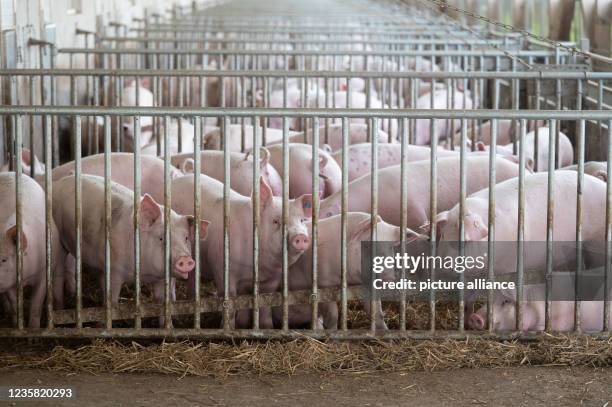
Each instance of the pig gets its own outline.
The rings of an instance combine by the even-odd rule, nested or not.
[[[605,182],[607,182],[607,162],[603,161],[592,161],[584,163],[584,173],[594,176],[600,179]],[[577,164],[561,168],[565,170],[570,170],[577,171],[579,166]]]
[[[340,254],[341,214],[318,221],[318,231],[317,260],[319,288],[341,287],[341,258]],[[347,258],[348,262],[347,281],[349,286],[362,286],[361,253],[362,241],[369,241],[372,228],[371,215],[366,213],[358,212],[348,212],[347,217],[347,227],[348,231],[347,246]],[[294,291],[312,289],[312,284],[312,247],[292,265],[289,272],[289,290]],[[315,329],[338,329],[337,303],[319,303],[319,317],[315,325]],[[402,233],[399,227],[388,224],[377,216],[375,233],[377,241],[386,242],[399,242]],[[289,311],[289,323],[291,328],[303,327],[311,321],[311,307],[307,305],[291,305]],[[380,302],[377,302],[376,323],[377,329],[387,329]],[[426,240],[428,238],[410,229],[405,229],[406,243],[416,240]],[[282,311],[281,307],[274,307],[273,312],[274,319],[277,326],[282,322]],[[362,301],[368,315],[370,311],[370,300]],[[393,280],[394,276],[386,276]],[[309,230],[313,225],[309,224]]]
[[[253,158],[251,153],[230,152],[230,185],[233,190],[244,196],[251,196],[253,185]],[[224,182],[224,153],[221,151],[207,150],[201,152],[201,173],[209,176],[219,181]],[[270,154],[268,150],[262,146],[260,156],[260,173],[273,192],[274,196],[282,196],[282,179],[276,170],[270,163]],[[172,163],[181,169],[184,174],[193,173],[194,169],[193,153],[185,153],[172,156]]]
[[[164,202],[164,161],[156,157],[144,155],[141,158],[141,192],[144,194],[149,194],[156,202]],[[118,153],[110,153],[111,171],[111,180],[132,190],[134,189],[134,155],[129,153]],[[104,176],[104,153],[86,157],[81,160],[81,168],[82,174]],[[74,175],[75,162],[69,162],[53,169],[52,174],[52,179],[54,182],[70,175]],[[180,171],[172,166],[170,166],[170,175],[171,179],[175,178],[182,175]],[[44,185],[44,177],[40,176],[35,179],[42,185]]]
[[[22,148],[22,158],[21,163],[22,173],[30,176],[35,177],[41,175],[45,173],[45,166],[38,159],[35,154],[32,154],[30,150],[26,148]],[[4,172],[8,172],[10,167],[8,163],[0,168],[0,173]]]
[[[433,108],[431,101],[431,92],[420,96],[416,102],[416,109],[443,109],[447,108],[454,109],[472,109],[474,104],[468,90],[464,92],[455,89],[454,95],[454,99],[449,102],[449,91],[447,87],[436,89],[433,94]],[[438,140],[446,139],[449,135],[451,130],[450,126],[456,130],[461,128],[461,120],[455,119],[454,121],[442,119],[433,119],[434,123],[434,130]],[[416,133],[415,144],[420,145],[425,145],[430,143],[431,137],[430,119],[416,119]],[[464,95],[465,97],[465,107],[464,104]]]
[[[330,123],[327,129],[327,138],[326,135],[326,126],[322,124],[319,128],[319,142],[320,146],[329,146],[330,151],[335,152],[342,149],[343,136],[342,123]],[[362,143],[370,141],[367,124],[363,123],[351,123],[348,130],[349,138],[349,145]],[[312,144],[313,140],[313,132],[310,127],[306,132],[306,138],[303,133],[295,134],[290,137],[290,142]],[[387,133],[379,129],[378,134],[378,139],[379,143],[394,143],[396,139],[390,138]]]
[[[150,80],[141,80],[138,84],[132,79],[123,90],[121,97],[121,106],[128,106],[151,107],[155,106],[154,95],[148,88]],[[132,116],[124,116],[122,119],[122,126],[126,142],[134,139],[134,121]],[[153,126],[153,118],[150,116],[142,116],[140,120],[141,129],[149,128]]]
[[[576,240],[576,205],[577,175],[574,171],[556,170],[554,176],[553,240],[559,242],[572,242]],[[548,173],[536,173],[525,175],[525,203],[524,242],[546,242]],[[583,217],[582,228],[582,240],[586,242],[601,241],[605,240],[606,183],[589,175],[585,175],[582,190],[585,197],[582,204],[582,212],[589,215]],[[494,190],[496,206],[495,231],[494,239],[498,242],[516,242],[518,230],[518,177],[497,184]],[[488,237],[488,205],[489,189],[483,189],[468,196],[464,205],[465,227],[465,241],[486,241]],[[436,219],[438,241],[459,241],[459,204],[447,211],[441,210]],[[494,268],[495,272],[500,274],[516,272],[516,250],[496,250]],[[546,258],[543,248],[536,250],[535,244],[532,250],[526,252],[524,263],[526,270],[544,270],[546,266]],[[575,264],[575,250],[554,250],[553,267]],[[589,253],[585,251],[585,260],[589,258]],[[473,250],[485,250],[484,246]]]
[[[535,169],[537,171],[548,171],[549,159],[548,155],[550,130],[546,127],[542,127],[538,129],[538,151],[537,164],[535,161],[535,130],[525,135],[525,157],[535,163]],[[558,154],[560,167],[571,165],[574,155],[573,147],[570,140],[564,133],[559,132],[559,149]],[[497,152],[501,154],[505,154],[509,155],[513,154],[513,144],[508,144],[503,146],[498,144],[497,148]],[[489,149],[482,144],[478,144],[476,148],[482,151]],[[517,141],[517,154],[519,150],[519,144]]]
[[[242,124],[231,124],[228,130],[229,136],[229,150],[235,152],[242,152]],[[205,133],[203,140],[204,149],[211,150],[222,150],[221,138],[222,134],[221,129],[217,128]],[[269,128],[265,128],[266,135],[265,146],[275,143],[280,143],[283,139],[283,131],[279,129]],[[254,127],[250,125],[245,125],[244,142],[244,152],[248,152],[252,149],[253,135],[253,131]],[[259,125],[259,131],[260,139],[263,145],[263,135],[264,129]],[[289,131],[288,137],[300,133]]]
[[[407,193],[408,197],[407,210],[407,226],[414,229],[422,226],[429,218],[430,182],[430,161],[419,161],[408,164],[406,168]],[[378,213],[384,221],[396,225],[400,225],[400,196],[401,192],[400,183],[400,166],[393,166],[378,170]],[[439,211],[450,209],[458,202],[460,184],[459,157],[446,157],[438,160],[438,194],[437,207]],[[371,207],[371,175],[367,174],[355,180],[348,184],[348,211],[356,211],[369,212]],[[468,193],[472,193],[486,187],[489,181],[488,169],[490,164],[487,156],[466,156],[467,170],[466,177]],[[496,157],[495,164],[497,182],[516,177],[520,171],[518,165],[501,157]],[[342,191],[340,191],[321,201],[320,214],[322,218],[330,217],[341,212]]]
[[[230,190],[229,213],[230,252],[229,267],[230,272],[229,287],[230,296],[251,294],[253,289],[253,258],[252,254],[253,242],[253,200]],[[272,196],[272,191],[264,180],[260,177],[259,272],[260,283],[259,288],[261,293],[275,292],[280,288],[282,277],[282,198]],[[313,204],[312,195],[304,195],[297,199],[289,201],[287,230],[288,234],[288,264],[293,264],[309,247],[310,239],[306,225],[307,220],[311,218]],[[223,253],[224,241],[223,224],[215,221],[209,229],[209,236],[201,245],[203,276],[214,280],[218,295],[223,296],[224,292]],[[200,179],[201,195],[201,217],[211,219],[222,219],[224,211],[224,184],[203,174]],[[178,213],[189,214],[194,211],[194,175],[187,175],[172,181],[173,207]],[[244,327],[248,326],[249,314],[248,310],[240,310],[234,317],[230,317],[230,325]],[[270,310],[263,310],[260,314],[260,327],[265,328],[272,328],[273,324]],[[189,291],[192,296],[195,279],[191,278]]]
[[[498,332],[503,331],[516,331],[516,295],[515,290],[508,290],[502,291],[498,290],[494,293],[493,308],[493,329]],[[532,287],[539,291],[539,300],[528,300],[522,302],[523,312],[523,317],[520,331],[543,331],[545,327],[545,304],[544,285],[539,284]],[[551,330],[559,332],[565,332],[574,330],[574,319],[575,305],[574,301],[552,301],[551,316]],[[580,311],[581,321],[581,330],[586,331],[601,331],[603,327],[603,301],[581,301]],[[487,312],[487,307],[485,304],[466,318],[469,329],[482,330],[486,328]],[[527,285],[524,290],[533,288]],[[609,322],[612,327],[612,317]]]
[[[472,120],[468,120],[469,127],[467,131],[468,137],[471,138],[473,131],[476,136],[476,139],[487,145],[491,145],[491,130],[492,122],[490,121],[485,122],[478,127],[474,128],[469,126],[474,122]],[[506,145],[512,143],[512,120],[501,119],[496,121],[498,122],[497,145]],[[455,140],[460,140],[461,135],[459,130],[455,135]]]
[[[372,143],[362,143],[349,146],[348,153],[349,166],[348,181],[350,182],[362,176],[371,172]],[[378,147],[378,169],[401,164],[401,144],[380,144]],[[425,146],[407,145],[406,150],[407,162],[426,160],[430,159],[431,151],[429,147]],[[436,155],[441,158],[445,157],[458,156],[459,151],[452,151],[439,148]],[[336,151],[331,155],[341,167],[342,164],[342,151]]]
[[[337,91],[328,96],[326,103],[320,107],[337,108],[343,108],[364,109],[368,108],[375,109],[386,109],[390,108],[374,95],[370,95],[369,107],[368,102],[367,94],[363,92],[355,92],[351,88],[350,97],[348,91]],[[398,124],[396,119],[385,119],[379,121],[380,129],[391,135],[392,138],[396,138],[398,133]],[[367,121],[362,118],[350,119],[350,123],[359,123],[363,124]],[[347,101],[347,96],[350,99]]]
[[[308,83],[308,90],[306,98],[306,89],[302,89],[299,84],[296,82],[287,85],[287,92],[286,97],[287,103],[284,107],[284,92],[283,88],[272,91],[270,95],[270,99],[266,107],[275,108],[308,108],[323,107],[325,104],[325,92],[313,83]],[[269,127],[278,129],[282,129],[283,121],[282,117],[271,117],[269,120]],[[293,130],[301,130],[302,119],[293,117],[290,120],[289,128]],[[263,107],[263,93],[261,90],[257,96],[257,105]]]
[[[169,144],[168,149],[170,154],[189,153],[193,153],[194,149],[194,145],[195,129],[194,125],[187,120],[171,118],[168,131],[168,136]],[[151,130],[141,134],[141,151],[143,155],[150,155],[157,156],[157,140],[152,128]],[[162,122],[158,132],[160,143],[160,152],[159,156],[163,159],[165,146],[165,127]],[[212,126],[205,126],[203,131],[210,131],[216,128]],[[179,139],[181,143],[179,150]],[[134,151],[128,149],[126,151]]]
[[[0,295],[4,294],[12,311],[16,314],[17,306],[17,287],[16,279],[17,257],[17,241],[20,240],[22,255],[22,286],[32,288],[28,324],[29,328],[39,328],[41,323],[42,309],[46,294],[46,248],[45,235],[46,231],[45,206],[45,194],[42,188],[32,179],[24,174],[21,179],[22,207],[22,225],[21,234],[18,233],[16,218],[16,200],[15,196],[16,176],[15,172],[5,172],[0,174]],[[64,253],[59,242],[59,235],[55,223],[51,222],[50,226],[51,238],[51,267],[55,277],[61,273],[64,260]],[[61,293],[61,288],[57,285],[61,280],[54,278],[54,293]]]
[[[113,304],[117,304],[122,284],[134,282],[134,210],[134,193],[122,185],[111,182],[111,223],[110,228],[111,278],[111,298]],[[105,244],[105,212],[104,208],[105,180],[101,177],[90,175],[83,175],[81,179],[82,187],[82,242],[81,249],[83,264],[99,273],[100,285],[104,290]],[[140,200],[139,207],[141,258],[141,282],[153,284],[155,301],[162,302],[164,295],[165,278],[164,265],[164,207],[159,205],[150,195],[146,194]],[[187,279],[196,264],[191,255],[196,227],[200,228],[200,238],[204,240],[210,222],[203,220],[196,226],[192,215],[178,215],[175,211],[170,211],[171,240],[170,245],[172,278]],[[53,217],[60,232],[62,245],[74,256],[76,246],[75,225],[75,206],[66,202],[74,202],[75,190],[75,176],[67,176],[53,184]],[[162,317],[160,324],[164,322]]]
[[[313,187],[312,181],[313,161],[312,146],[306,144],[292,143],[288,145],[289,151],[289,197],[293,199],[305,194],[312,193]],[[340,190],[342,181],[342,174],[339,166],[326,151],[319,149],[319,192],[322,199]],[[270,153],[270,163],[280,174],[283,170],[283,148],[282,144],[268,146]]]

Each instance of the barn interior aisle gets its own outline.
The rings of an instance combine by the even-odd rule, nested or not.
[[[305,404],[321,403],[396,405],[390,387],[423,405],[509,404],[542,405],[608,404],[609,399],[612,311],[612,115],[611,0],[447,0],[91,0],[1,0],[0,13],[0,401],[42,400],[89,405],[137,404],[132,388],[153,396],[172,380],[164,396],[168,405]],[[467,394],[465,378],[476,372],[487,377],[476,385],[484,388],[512,377],[510,389]],[[381,382],[371,387],[380,397],[360,394],[367,385],[359,377]],[[186,390],[201,377],[208,392]],[[96,395],[116,385],[117,393],[102,401]],[[452,389],[444,397],[437,379]],[[533,383],[549,373],[555,381]],[[260,379],[274,390],[261,392]],[[453,377],[453,369],[474,370]],[[326,389],[339,386],[333,398]]]

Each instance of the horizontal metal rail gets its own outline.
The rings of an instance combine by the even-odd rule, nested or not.
[[[0,115],[55,115],[98,116],[112,115],[125,116],[153,116],[157,117],[168,116],[235,117],[245,117],[260,116],[264,117],[325,118],[365,118],[396,119],[400,118],[417,119],[473,119],[486,120],[497,119],[520,120],[585,120],[602,121],[612,119],[612,111],[608,110],[493,110],[415,109],[302,109],[244,108],[200,108],[168,107],[98,107],[76,106],[0,106]]]
[[[386,72],[378,71],[344,71],[256,70],[230,70],[158,69],[65,69],[58,68],[54,69],[0,69],[0,76],[56,76],[77,77],[86,76],[151,77],[202,77],[255,78],[367,78],[439,80],[452,79],[467,79],[534,80],[589,80],[593,81],[604,80],[612,80],[612,72],[574,71],[533,70],[525,71],[454,71],[422,72],[414,71],[398,72],[390,71]]]
[[[263,55],[268,56],[272,55],[289,56],[370,56],[374,57],[395,56],[419,56],[442,57],[508,57],[509,52],[511,56],[520,57],[548,57],[573,55],[572,52],[561,50],[550,51],[546,50],[526,50],[506,51],[490,49],[480,50],[410,50],[366,51],[344,50],[278,50],[274,49],[268,50],[215,50],[194,48],[190,49],[145,49],[123,48],[58,48],[58,54],[83,54],[102,55],[107,54],[130,55],[241,55]]]

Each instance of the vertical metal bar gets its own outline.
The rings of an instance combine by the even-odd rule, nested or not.
[[[201,144],[203,124],[201,116],[196,116],[194,123],[195,127],[194,132],[194,203],[194,257],[195,263],[194,276],[195,282],[194,291],[194,328],[198,330],[201,326],[200,309],[201,304],[200,293],[201,276],[200,245],[201,200],[201,188],[200,184],[201,164]]]
[[[521,118],[520,123],[519,158],[519,183],[518,196],[519,200],[518,207],[518,228],[517,239],[518,243],[517,256],[517,279],[516,314],[515,312],[517,330],[521,329],[523,318],[523,283],[524,261],[524,255],[523,251],[524,245],[524,228],[525,196],[525,145],[524,141],[526,133],[526,121]]]
[[[43,115],[44,137],[44,157],[46,171],[44,175],[45,195],[45,239],[46,261],[46,285],[47,325],[48,329],[53,329],[54,325],[53,298],[53,281],[54,277],[52,269],[53,261],[60,261],[52,258],[52,239],[54,239],[52,232],[53,219],[52,214],[52,178],[50,169],[53,167],[52,162],[52,115]],[[63,272],[63,264],[60,272]]]
[[[430,122],[430,215],[430,222],[431,228],[430,232],[431,250],[431,255],[434,256],[436,251],[436,231],[437,225],[436,223],[437,209],[437,152],[438,138],[433,118]],[[430,304],[430,330],[433,334],[435,330],[436,308],[435,291],[430,289],[430,296],[429,300]],[[435,268],[433,265],[430,269],[430,278],[433,282],[435,279]],[[432,108],[434,107],[433,92],[432,92],[430,101]],[[431,80],[431,90],[435,89],[435,81]]]
[[[372,133],[372,149],[371,151],[372,155],[371,159],[372,163],[371,170],[371,222],[370,239],[373,247],[377,237],[376,230],[378,211],[378,145],[379,123],[379,117],[375,117],[371,119]],[[373,333],[376,328],[376,300],[375,295],[371,295],[370,314],[370,328]]]
[[[488,200],[488,238],[487,247],[488,257],[487,261],[488,277],[489,281],[493,282],[495,280],[494,267],[495,241],[495,207],[496,203],[495,199],[496,171],[496,154],[498,130],[498,119],[491,119],[491,134],[489,156],[489,178],[488,189],[489,193]],[[487,324],[489,333],[493,333],[495,328],[493,323],[494,319],[494,312],[493,308],[494,298],[494,290],[488,290],[487,307]],[[495,85],[496,95],[499,96],[499,87]]]
[[[260,220],[260,167],[259,119],[258,115],[253,117],[253,141],[252,145],[253,163],[253,201],[252,205],[253,211],[253,329],[259,329],[259,269],[260,247],[259,242]]]
[[[407,155],[408,133],[408,119],[404,117],[400,121],[401,135],[401,151],[400,184],[400,231],[400,241],[401,253],[406,253],[406,244],[407,212],[408,199],[407,188]],[[400,331],[406,331],[406,291],[402,289],[400,300]],[[406,271],[403,266],[400,271],[401,275],[400,277],[401,281],[404,281]]]
[[[171,117],[164,116],[164,150],[163,154],[164,162],[164,317],[165,328],[169,329],[172,325],[171,314],[171,277],[170,272],[172,267],[171,260],[171,229],[170,225],[171,209],[171,191],[170,184],[171,180],[170,173],[171,168],[170,159],[170,149],[169,144],[170,138],[169,129]]]
[[[75,234],[75,262],[76,290],[75,319],[77,328],[82,328],[82,319],[81,315],[82,309],[82,258],[81,254],[82,238],[82,199],[81,176],[81,164],[80,153],[81,145],[79,116],[77,116],[73,122],[75,138],[75,145],[74,150],[78,153],[75,159],[75,223],[76,227]]]
[[[461,134],[460,157],[460,191],[459,214],[459,256],[463,258],[465,251],[464,243],[465,237],[465,202],[467,194],[466,176],[467,168],[466,152],[467,134],[467,123],[464,118],[461,122]],[[464,297],[464,293],[463,289],[459,289],[459,301],[458,330],[463,333],[465,320],[464,309],[465,304]],[[495,160],[489,160],[489,172],[495,165]],[[459,273],[460,282],[464,285],[464,273]]]
[[[612,255],[612,177],[607,177],[606,204],[606,224],[605,231],[606,235],[605,262],[604,289],[604,312],[603,331],[610,331],[612,327],[610,325],[611,306],[610,295],[610,283],[612,279],[611,265]],[[608,174],[612,173],[612,119],[607,122],[608,127],[607,142],[607,172]],[[599,123],[600,127],[603,124]]]
[[[224,164],[224,179],[223,202],[223,211],[224,255],[223,267],[224,279],[223,326],[224,330],[230,330],[230,314],[230,307],[229,303],[230,299],[230,284],[229,280],[230,276],[230,203],[229,199],[230,195],[230,163],[229,144],[228,140],[230,127],[230,120],[228,116],[223,116],[222,119],[223,128],[222,128],[224,143],[223,141]],[[232,325],[235,321],[231,321]]]
[[[140,147],[141,127],[141,116],[135,116],[133,125],[134,139],[134,201],[134,239],[135,295],[135,329],[141,329],[141,291],[140,287],[141,279],[141,256],[140,225],[139,221],[140,211],[141,185],[141,151]]]
[[[348,234],[348,228],[347,224],[348,218],[348,174],[349,170],[348,163],[349,159],[348,155],[349,147],[349,125],[348,118],[342,117],[342,188],[341,211],[341,316],[341,328],[344,332],[348,329],[347,325],[348,309],[347,294],[348,250],[347,246]],[[328,79],[325,80],[327,84]]]
[[[552,302],[550,298],[552,289],[553,267],[553,241],[554,209],[555,202],[554,195],[554,172],[555,142],[554,142],[556,122],[551,119],[549,130],[548,162],[547,210],[546,255],[546,291],[545,295],[546,299],[545,308],[545,327],[546,331],[552,331]]]
[[[112,304],[111,281],[111,229],[112,225],[111,180],[111,117],[107,115],[104,119],[105,121],[104,127],[105,131],[104,152],[104,246],[104,291],[105,297],[104,301],[105,307],[105,324],[107,329],[112,329]],[[77,132],[76,142],[77,148],[76,160],[80,160],[80,138]],[[76,204],[81,207],[81,201]],[[80,130],[80,122],[78,128]]]
[[[289,202],[289,142],[288,138],[289,128],[289,121],[285,115],[282,119],[283,133],[282,155],[283,159],[282,178],[283,182],[282,191],[282,240],[282,293],[282,329],[286,332],[289,328],[288,281],[288,238]],[[284,86],[286,89],[286,78],[284,78]]]
[[[15,196],[16,202],[15,211],[16,209],[15,218],[17,230],[16,247],[16,276],[17,298],[17,325],[18,329],[24,329],[23,285],[23,252],[25,248],[22,245],[22,241],[21,237],[23,233],[23,216],[22,211],[23,207],[22,178],[22,156],[23,128],[24,120],[22,115],[17,115],[15,119],[15,144],[14,148],[15,154]]]
[[[581,306],[580,293],[581,277],[583,266],[582,262],[583,260],[582,234],[583,224],[583,195],[584,173],[585,149],[585,120],[581,119],[578,123],[578,137],[577,141],[578,153],[578,163],[576,201],[576,262],[575,285],[574,332],[581,333]],[[579,89],[581,86],[579,81],[579,83]]]
[[[312,163],[312,197],[313,201],[312,214],[312,230],[311,234],[312,262],[312,267],[311,316],[311,329],[315,329],[318,316],[318,235],[319,183],[319,117],[314,117],[312,121],[312,130],[313,134],[312,143],[312,152],[313,156]]]

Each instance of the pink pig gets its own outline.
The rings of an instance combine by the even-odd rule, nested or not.
[[[32,179],[24,174],[21,179],[22,205],[22,224],[21,235],[18,235],[16,220],[16,200],[15,196],[16,174],[12,172],[0,173],[0,294],[5,293],[11,309],[16,315],[17,304],[16,268],[17,264],[17,240],[20,239],[22,254],[22,281],[23,287],[32,287],[28,325],[31,329],[40,327],[43,305],[46,294],[46,280],[45,207],[45,195],[43,189]],[[55,223],[51,222],[51,251],[52,270],[55,276],[61,274],[65,254],[59,242],[59,236]],[[63,290],[58,284],[62,280],[54,279],[54,295],[59,296]]]
[[[312,193],[312,183],[313,161],[312,146],[306,144],[292,143],[289,146],[289,194],[290,198],[296,198],[305,194]],[[326,151],[319,149],[318,163],[319,171],[319,192],[322,198],[324,198],[340,190],[342,179],[341,169]],[[281,175],[283,171],[283,148],[282,144],[268,146],[270,153],[270,163]]]
[[[498,331],[511,331],[516,330],[516,295],[515,290],[504,292],[496,291],[494,295],[493,310],[493,330]],[[523,317],[520,331],[543,331],[545,327],[545,297],[544,284],[535,286],[525,286],[523,290],[531,290],[535,289],[539,291],[538,297],[542,300],[528,300],[522,302],[523,312]],[[551,329],[558,332],[567,332],[574,330],[574,319],[575,305],[574,301],[552,301],[551,318]],[[586,331],[601,331],[603,327],[603,301],[581,301],[580,311],[581,315],[581,330]],[[467,317],[468,328],[476,330],[482,330],[486,328],[487,306],[485,305]],[[608,323],[612,324],[612,317]]]
[[[253,289],[253,200],[230,190],[229,232],[230,236],[230,273],[229,290],[231,296],[250,294]],[[260,219],[259,260],[260,292],[264,293],[277,291],[281,285],[282,256],[282,199],[273,196],[270,187],[260,177]],[[287,225],[289,265],[293,264],[309,247],[310,239],[305,223],[312,215],[312,195],[305,195],[289,202],[289,216]],[[213,278],[219,295],[224,293],[223,253],[224,243],[223,222],[214,222],[209,229],[209,236],[201,245],[204,277]],[[223,219],[224,203],[223,196],[224,184],[203,174],[200,179],[201,195],[201,214],[203,218],[214,219]],[[174,198],[173,207],[178,213],[191,214],[194,209],[194,175],[187,175],[173,181],[172,190]],[[230,324],[246,327],[250,318],[248,310],[239,310],[235,318],[230,318]],[[272,327],[271,311],[265,309],[260,313],[261,327]],[[192,294],[195,280],[191,279],[190,284]]]
[[[230,152],[230,184],[232,189],[242,195],[247,196],[251,196],[253,185],[253,156],[249,153]],[[201,152],[201,173],[209,176],[222,182],[224,181],[224,155],[223,151],[206,150]],[[262,147],[260,158],[260,174],[271,188],[273,192],[274,196],[282,196],[282,180],[279,174],[270,163],[270,154],[267,148]],[[194,169],[193,153],[184,153],[172,157],[172,163],[186,174],[193,173]]]
[[[318,288],[341,287],[341,258],[340,254],[341,214],[320,221],[318,225]],[[362,241],[370,241],[372,226],[370,214],[359,212],[348,212],[347,217],[348,236],[347,241],[347,252],[348,268],[347,277],[349,286],[362,286],[361,253]],[[293,291],[310,289],[312,285],[312,247],[290,268],[289,289]],[[317,329],[338,329],[338,316],[337,303],[332,303],[320,303],[319,318],[316,322]],[[401,229],[385,222],[377,216],[375,234],[377,241],[386,242],[399,242],[401,237]],[[310,305],[296,305],[289,308],[290,327],[302,327],[311,321]],[[377,329],[387,329],[382,309],[380,302],[377,302],[376,323]],[[427,237],[419,234],[410,229],[405,229],[406,243],[416,240],[427,240]],[[276,306],[273,310],[274,318],[278,325],[282,320],[282,310]],[[361,301],[369,316],[370,308],[370,301]]]
[[[430,182],[430,161],[419,161],[408,164],[406,170],[407,193],[408,197],[407,210],[407,226],[411,228],[417,228],[423,225],[429,218]],[[378,170],[378,213],[385,221],[394,225],[400,225],[400,166],[393,166]],[[446,157],[438,160],[438,192],[437,207],[439,211],[450,209],[458,202],[460,185],[459,157]],[[348,202],[348,211],[370,212],[371,206],[371,175],[367,174],[349,183],[348,188],[349,197]],[[489,181],[489,160],[487,156],[468,156],[466,177],[468,194],[486,187]],[[495,161],[496,177],[498,182],[518,176],[519,166],[505,158],[497,157]],[[322,218],[340,214],[342,191],[340,191],[321,201],[320,212]]]
[[[111,186],[111,223],[110,241],[111,249],[111,297],[114,304],[118,303],[121,288],[124,283],[134,282],[134,198],[132,190],[113,182]],[[105,180],[101,177],[84,174],[81,178],[82,188],[82,241],[81,250],[84,265],[99,272],[100,286],[104,288],[105,247],[104,230],[104,213]],[[164,208],[158,204],[147,194],[140,201],[141,267],[141,282],[154,284],[154,297],[159,303],[163,298],[165,280],[164,263]],[[193,216],[182,216],[171,210],[170,215],[171,240],[170,244],[172,272],[172,278],[187,279],[195,264],[191,254],[191,247],[194,242],[195,226]],[[74,202],[75,190],[75,176],[68,176],[54,183],[53,200],[53,217],[60,231],[61,241],[64,247],[74,256],[76,246],[75,225],[75,206],[68,202]],[[200,237],[204,239],[210,222],[202,220],[200,226]]]

